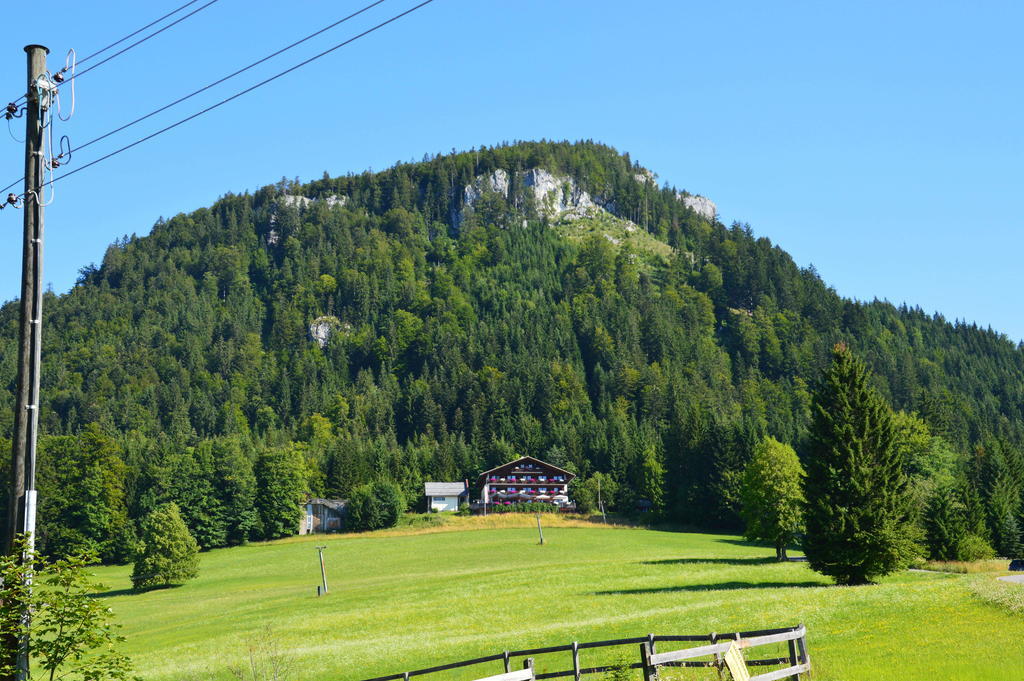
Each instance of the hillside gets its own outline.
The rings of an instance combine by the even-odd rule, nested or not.
[[[925,315],[920,309],[846,300],[750,226],[717,223],[711,202],[656,182],[651,173],[610,147],[585,142],[515,144],[437,157],[375,173],[276,184],[156,223],[148,237],[126,237],[111,246],[99,266],[86,266],[69,294],[46,297],[40,540],[52,552],[88,545],[112,560],[125,554],[135,520],[160,501],[177,500],[204,548],[291,533],[296,495],[342,495],[378,476],[395,479],[414,501],[424,479],[462,480],[516,454],[537,456],[587,476],[602,471],[620,483],[614,503],[628,510],[637,498],[649,499],[673,521],[708,527],[736,527],[736,478],[754,441],[767,433],[800,449],[808,421],[809,392],[835,342],[844,340],[875,369],[877,386],[899,411],[922,491],[936,475],[967,477],[986,500],[998,489],[1019,501],[1024,487],[1024,352],[998,333]],[[0,308],[0,434],[11,435],[17,306]]]
[[[179,588],[130,594],[127,567],[107,567],[97,570],[108,589],[102,597],[124,627],[126,646],[144,680],[231,679],[226,668],[244,661],[250,643],[264,641],[286,653],[291,678],[354,681],[517,649],[656,634],[700,634],[806,624],[814,680],[839,681],[1015,678],[1024,672],[1024,647],[1005,644],[1024,635],[1024,620],[972,595],[970,585],[978,578],[994,583],[993,575],[952,575],[905,572],[868,587],[834,587],[803,563],[775,563],[772,551],[728,536],[629,529],[546,527],[543,547],[527,517],[516,527],[492,528],[473,518],[458,526],[467,531],[421,534],[392,531],[355,536],[303,538],[204,553],[200,578]],[[581,650],[583,667],[614,663],[638,655],[636,644],[613,649]],[[439,675],[435,678],[463,681],[501,672],[500,661]],[[539,673],[572,668],[568,653],[535,656]],[[330,594],[316,598],[320,575],[315,544],[324,544]],[[666,678],[693,681],[714,678],[694,670],[677,670]],[[769,657],[786,653],[781,647],[758,650]]]

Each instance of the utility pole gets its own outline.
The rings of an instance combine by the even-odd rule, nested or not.
[[[44,117],[52,98],[52,85],[46,77],[46,56],[50,50],[37,44],[24,47],[27,57],[27,91],[26,114],[23,253],[18,371],[9,506],[3,550],[11,553],[17,535],[25,535],[29,552],[34,546],[36,500],[35,480],[36,466],[36,449],[38,433],[42,311],[43,179],[44,175],[43,130]],[[5,635],[0,643],[0,652],[5,662],[16,662],[17,673],[3,676],[2,681],[28,678],[28,638]],[[29,615],[27,603],[18,603],[27,622]]]
[[[20,304],[20,336],[14,434],[12,452],[10,503],[4,549],[8,552],[16,535],[25,533],[32,546],[35,526],[35,468],[38,431],[42,309],[43,206],[41,200],[44,169],[43,140],[43,118],[51,100],[50,84],[45,75],[47,48],[39,45],[29,45],[24,48],[27,54],[28,75],[26,115],[23,252],[22,281]],[[46,84],[39,88],[41,78]]]
[[[319,545],[315,547],[318,551],[322,578],[322,582],[323,592],[326,595],[328,591],[327,582],[323,552],[326,546],[319,546]]]
[[[607,524],[607,520],[601,494],[601,479],[602,478],[598,477],[598,499],[599,509],[602,515],[604,523]]]

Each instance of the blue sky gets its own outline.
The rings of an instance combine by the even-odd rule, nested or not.
[[[672,185],[713,198],[726,224],[738,219],[782,246],[803,266],[811,264],[842,296],[903,302],[997,329],[1015,340],[1024,338],[1021,195],[1024,136],[1021,129],[1024,4],[1017,2],[754,2],[704,3],[585,0],[436,0],[416,13],[224,107],[56,185],[56,201],[47,210],[45,279],[59,292],[71,287],[81,266],[100,262],[107,244],[124,234],[146,234],[157,219],[210,204],[224,193],[252,190],[285,177],[305,180],[387,166],[433,153],[522,139],[596,139],[627,152]],[[75,118],[55,128],[78,145],[249,63],[370,2],[221,0],[200,13],[79,79]],[[0,97],[6,102],[24,92],[24,44],[41,43],[51,48],[50,67],[62,65],[69,46],[84,56],[185,2],[50,2],[41,23],[8,21],[0,38]],[[211,91],[83,151],[73,158],[72,168],[207,106],[416,4],[415,0],[388,0],[373,10]],[[18,295],[21,212],[0,212],[0,301]],[[0,131],[0,187],[22,175],[23,148]]]

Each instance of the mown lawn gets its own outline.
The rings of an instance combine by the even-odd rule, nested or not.
[[[602,527],[546,527],[544,547],[537,544],[536,527],[303,538],[203,553],[200,578],[181,587],[138,594],[129,593],[128,567],[98,568],[95,573],[111,589],[103,596],[124,626],[127,648],[144,680],[231,678],[226,666],[244,659],[249,642],[267,629],[291,660],[293,680],[351,681],[511,649],[659,633],[707,633],[806,624],[816,681],[1024,679],[1024,618],[982,600],[968,588],[975,575],[904,573],[867,587],[836,588],[801,563],[775,564],[770,550],[727,536]],[[318,599],[319,568],[315,543],[325,543],[330,595]],[[583,651],[582,665],[601,664],[626,654],[636,657],[635,645],[616,652]],[[500,672],[499,662],[471,672],[420,678],[467,679]],[[540,671],[568,668],[567,654],[537,658]],[[696,671],[680,670],[672,678],[710,678]],[[532,518],[499,521],[506,525],[532,522]],[[459,522],[472,529],[475,518]]]

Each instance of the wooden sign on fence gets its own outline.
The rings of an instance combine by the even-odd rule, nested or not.
[[[751,677],[738,642],[734,641],[724,655],[724,659],[734,681],[749,681]]]

